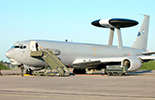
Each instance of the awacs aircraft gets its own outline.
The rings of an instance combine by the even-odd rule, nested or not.
[[[22,64],[30,66],[30,68],[35,67],[33,68],[39,69],[44,68],[46,62],[42,59],[33,57],[30,56],[30,51],[37,51],[39,46],[40,47],[44,48],[42,49],[47,49],[54,52],[53,53],[66,65],[70,65],[73,69],[74,68],[73,72],[76,73],[85,73],[85,68],[92,69],[100,69],[104,68],[108,65],[126,65],[128,69],[128,71],[135,71],[141,68],[143,62],[146,62],[150,60],[155,59],[155,56],[150,55],[155,53],[155,52],[147,52],[148,26],[149,28],[149,15],[144,15],[144,18],[136,39],[134,43],[131,47],[123,47],[122,42],[120,28],[123,28],[136,25],[138,24],[138,22],[134,20],[118,18],[104,19],[96,20],[92,22],[92,25],[103,28],[110,28],[110,32],[108,45],[89,44],[83,43],[62,42],[55,41],[41,40],[31,40],[19,42],[15,42],[13,47],[9,50],[6,53],[6,57],[10,60],[13,65],[20,65]],[[114,29],[118,30],[117,31],[118,39],[118,46],[113,46],[113,39]]]

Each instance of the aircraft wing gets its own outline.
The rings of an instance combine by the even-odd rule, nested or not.
[[[96,67],[97,65],[104,64],[108,64],[121,63],[122,60],[126,58],[127,57],[110,57],[108,58],[88,58],[90,59],[87,58],[77,59],[73,62],[73,66],[79,66],[84,68],[85,67],[89,67],[87,68],[92,67]]]
[[[126,59],[136,59],[140,61],[141,62],[149,61],[150,60],[155,59],[155,56],[137,56],[135,57],[114,57],[100,58],[91,58],[87,59],[89,58],[76,59],[73,63],[72,66],[73,64],[73,68],[75,66],[79,66],[84,68],[87,67],[87,68],[92,67],[90,68],[96,67],[96,66],[101,64],[110,65],[116,65],[121,64],[122,61]]]
[[[94,67],[100,64],[101,64],[100,60],[95,61],[91,61],[83,62],[77,61],[80,59],[76,60],[73,62],[73,66],[79,66],[84,68],[87,67],[93,67],[94,65]]]

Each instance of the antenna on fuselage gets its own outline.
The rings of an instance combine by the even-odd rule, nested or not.
[[[117,32],[118,44],[118,48],[122,48],[123,46],[121,34],[121,28],[124,28],[134,26],[138,24],[138,22],[134,20],[123,18],[112,18],[110,19],[101,19],[93,21],[91,24],[98,27],[105,28],[110,28],[109,38],[108,43],[109,46],[113,45],[114,28],[115,29],[116,27]]]

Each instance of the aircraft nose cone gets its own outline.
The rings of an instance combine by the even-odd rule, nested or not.
[[[91,23],[91,24],[95,26],[102,27],[99,22],[101,20],[96,20]]]
[[[11,58],[13,58],[15,54],[14,50],[11,49],[7,51],[5,55],[6,57],[10,59]]]

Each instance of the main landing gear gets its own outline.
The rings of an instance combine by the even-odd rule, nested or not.
[[[83,68],[74,68],[73,73],[76,74],[86,74],[86,70]]]

